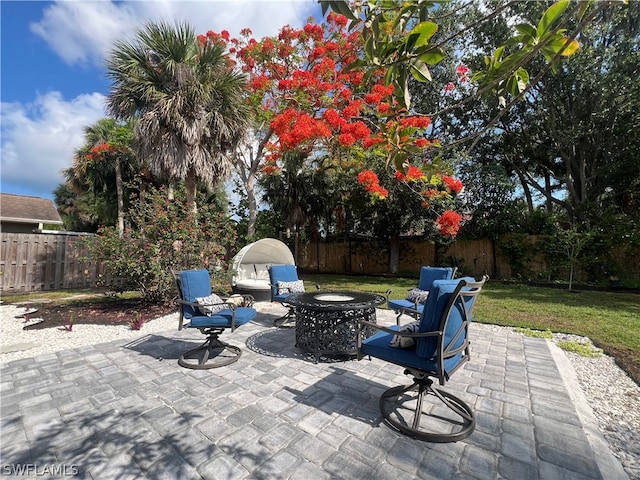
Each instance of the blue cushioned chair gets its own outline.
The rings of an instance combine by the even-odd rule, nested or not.
[[[393,387],[382,394],[379,404],[381,412],[386,422],[399,431],[413,437],[432,442],[449,442],[461,440],[473,432],[476,421],[472,409],[461,399],[434,385],[435,380],[442,387],[448,382],[453,374],[469,360],[469,347],[468,330],[475,301],[487,277],[478,282],[471,277],[453,280],[437,280],[433,282],[422,314],[417,332],[412,333],[404,332],[402,327],[396,325],[388,328],[368,322],[360,322],[362,332],[367,326],[380,331],[365,339],[363,334],[358,336],[358,357],[370,356],[404,367],[404,373],[413,377],[413,384]],[[391,347],[390,343],[394,336],[400,334],[404,337],[415,338],[415,346],[408,348]]]
[[[249,295],[244,295],[242,306],[225,302],[221,305],[223,309],[211,315],[206,315],[198,308],[202,305],[197,302],[196,298],[206,297],[212,294],[209,273],[206,269],[182,271],[174,274],[179,294],[180,313],[179,330],[183,328],[197,328],[202,333],[207,335],[207,340],[200,346],[181,355],[178,362],[183,367],[195,369],[206,369],[220,367],[231,364],[239,359],[241,355],[241,349],[221,341],[218,337],[224,330],[228,329],[232,331],[236,328],[251,321],[256,315],[256,310],[252,308],[253,298]],[[183,325],[185,318],[189,322]]]
[[[283,316],[273,321],[276,327],[295,327],[295,313],[293,307],[287,304],[287,299],[293,292],[290,287],[284,287],[278,282],[296,282],[300,281],[297,271],[297,266],[288,264],[290,265],[271,265],[267,266],[270,280],[271,298],[271,302],[278,302],[289,308],[288,312]],[[321,288],[316,284],[316,289]]]
[[[406,298],[402,299],[397,299],[389,300],[391,290],[387,290],[387,307],[397,313],[396,322],[398,326],[400,323],[400,317],[404,314],[411,315],[415,320],[419,319],[424,307],[424,299],[420,299],[410,300]],[[417,288],[423,291],[427,292],[435,280],[451,280],[455,275],[457,268],[445,267],[436,267],[422,266],[420,272],[419,284]]]

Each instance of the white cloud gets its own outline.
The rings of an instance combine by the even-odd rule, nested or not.
[[[93,63],[101,66],[104,58],[116,39],[123,37],[127,32],[136,28],[137,20],[134,12],[128,5],[124,4],[117,6],[109,2],[76,2],[60,1],[44,9],[43,18],[39,22],[30,24],[31,31],[42,38],[56,54],[69,64],[84,63]]]
[[[105,56],[113,48],[114,42],[133,35],[145,21],[185,21],[193,25],[197,32],[228,30],[234,36],[243,28],[250,27],[256,38],[276,34],[283,25],[301,26],[312,13],[319,20],[320,8],[316,0],[286,0],[270,1],[248,0],[225,0],[181,1],[175,0],[141,1],[82,0],[78,1],[58,0],[44,8],[41,18],[29,24],[31,31],[45,42],[53,53],[70,66],[87,65],[103,66]],[[61,170],[72,165],[73,151],[81,146],[84,139],[83,128],[94,123],[105,116],[103,95],[89,92],[67,101],[59,92],[50,92],[39,96],[28,104],[2,103],[1,119],[2,123],[1,171],[3,187],[15,185],[45,197],[63,181]],[[73,75],[71,70],[65,75]]]
[[[81,146],[84,140],[84,127],[92,124],[105,116],[104,105],[104,96],[96,93],[79,96],[67,103],[58,92],[51,92],[45,95],[39,96],[31,104],[1,103],[2,145],[1,150],[2,182],[8,184],[29,185],[44,192],[51,192],[63,181],[62,170],[72,165],[73,152]]]
[[[185,21],[193,25],[197,32],[228,30],[233,35],[237,35],[242,28],[249,27],[256,38],[276,34],[283,25],[302,26],[307,17],[314,13],[319,18],[320,8],[316,0],[289,0],[267,1],[246,0],[226,1],[178,1],[174,0],[152,1],[127,1],[115,3],[108,1],[59,1],[45,9],[41,20],[30,25],[31,31],[42,38],[56,54],[69,64],[91,63],[101,66],[106,55],[113,46],[115,40],[129,37],[147,21],[164,20],[170,22]]]

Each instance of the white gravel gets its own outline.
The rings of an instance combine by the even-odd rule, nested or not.
[[[95,325],[77,324],[72,326],[72,331],[67,331],[60,327],[54,327],[39,329],[23,329],[24,319],[15,317],[25,312],[24,308],[11,305],[1,305],[0,310],[0,359],[2,363],[25,358],[33,357],[88,345],[121,339],[134,339],[151,333],[164,332],[177,329],[178,323],[178,317],[177,313],[151,320],[145,323],[140,330],[133,330],[127,325]],[[30,316],[31,322],[38,318],[37,313]]]
[[[573,367],[584,394],[595,415],[601,432],[631,480],[640,480],[640,387],[622,370],[617,366],[612,358],[605,355],[593,358],[584,357],[571,352],[564,352]],[[0,305],[0,364],[17,360],[98,343],[121,339],[131,340],[152,333],[165,332],[177,329],[178,321],[177,313],[151,320],[144,324],[141,330],[133,330],[127,325],[109,326],[76,324],[71,332],[55,327],[36,330],[23,330],[24,320],[14,317],[24,312],[24,308],[11,305]],[[591,343],[587,338],[556,334],[553,341],[566,340],[573,340]],[[272,304],[261,302],[254,305],[260,312],[274,308]],[[506,328],[493,326],[491,328]]]

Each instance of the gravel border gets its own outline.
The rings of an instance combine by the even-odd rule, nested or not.
[[[572,352],[562,351],[575,371],[577,381],[595,417],[599,430],[609,445],[613,454],[620,462],[630,480],[640,480],[640,387],[621,369],[616,365],[614,359],[605,355],[597,357],[584,357]],[[148,321],[140,330],[132,330],[126,325],[107,326],[75,324],[72,333],[56,327],[37,330],[23,330],[24,320],[15,318],[25,310],[12,305],[0,305],[0,364],[87,345],[121,339],[131,340],[153,333],[165,332],[177,329],[178,317],[176,313]],[[588,338],[563,334],[555,334],[551,342],[576,341],[593,345]],[[254,305],[262,313],[279,307],[267,302],[259,302]],[[492,325],[487,328],[511,328]]]

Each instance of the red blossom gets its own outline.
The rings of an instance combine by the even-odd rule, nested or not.
[[[462,215],[452,210],[446,210],[436,221],[436,226],[443,235],[448,236],[455,237],[460,227],[460,224],[462,219]]]
[[[464,65],[459,65],[461,66],[456,67],[456,73],[460,82],[464,82],[468,81],[468,77],[469,69],[468,67]]]
[[[359,173],[357,179],[358,183],[366,187],[372,184],[378,184],[379,180],[377,174],[370,170],[364,170]]]
[[[327,16],[327,22],[330,24],[335,24],[341,27],[343,27],[347,25],[348,21],[347,17],[343,15],[339,14],[336,13],[332,11]]]
[[[459,180],[446,175],[442,177],[443,182],[447,185],[448,189],[457,195],[458,194],[459,194],[463,187],[463,183]]]
[[[383,199],[388,197],[388,190],[378,184],[369,187],[367,190],[370,194],[376,198]]]
[[[402,127],[406,128],[407,127],[412,127],[424,129],[428,128],[431,122],[429,117],[423,116],[412,116],[410,117],[406,117],[401,119],[400,123]]]
[[[378,113],[383,114],[385,114],[389,112],[391,108],[391,107],[388,103],[382,102],[377,106],[377,109]]]
[[[340,144],[344,146],[351,146],[356,143],[356,139],[353,135],[346,133],[344,133],[339,135],[338,139]]]
[[[371,136],[363,140],[363,147],[365,148],[369,148],[377,144],[385,142],[384,138],[383,138],[376,136]]]
[[[469,70],[469,68],[468,67],[464,65],[459,65],[461,66],[456,67],[456,74],[459,76],[464,76],[468,74]]]
[[[380,185],[378,177],[376,173],[370,170],[363,170],[358,175],[358,182],[364,187],[367,192],[371,194],[374,198],[381,199],[387,198],[388,194],[388,190]]]
[[[368,104],[378,105],[381,101],[382,99],[382,95],[373,93],[368,93],[370,94],[365,95],[365,102]]]
[[[396,171],[395,176],[396,180],[401,181],[417,181],[426,179],[426,175],[422,170],[415,166],[409,165],[407,169],[407,173],[405,174],[401,171]]]
[[[339,114],[335,109],[328,109],[324,111],[323,117],[327,122],[333,129],[338,130],[347,123]]]

